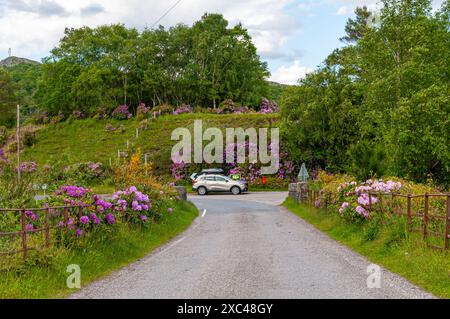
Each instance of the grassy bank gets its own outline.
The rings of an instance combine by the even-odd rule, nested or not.
[[[31,258],[29,263],[14,271],[0,273],[0,298],[59,298],[64,297],[77,290],[67,288],[66,279],[71,274],[66,272],[67,265],[76,264],[80,266],[82,287],[90,282],[105,276],[117,269],[144,256],[185,230],[197,216],[198,212],[194,205],[189,202],[183,202],[175,205],[173,214],[167,215],[160,221],[151,225],[145,229],[132,229],[123,224],[118,227],[110,239],[102,235],[90,237],[85,246],[70,250],[66,249],[62,250],[52,249],[41,253],[39,258]]]
[[[64,122],[53,125],[49,125],[37,132],[35,141],[33,146],[25,148],[22,155],[23,160],[35,161],[39,164],[52,164],[64,157],[65,164],[72,164],[91,161],[108,164],[110,158],[115,162],[118,150],[126,150],[128,140],[131,146],[141,148],[143,154],[148,154],[148,160],[152,163],[156,175],[170,175],[171,150],[176,141],[171,140],[171,132],[178,127],[187,128],[193,133],[194,120],[202,120],[204,129],[211,127],[216,127],[224,130],[230,127],[235,128],[239,127],[246,128],[252,127],[256,128],[276,126],[279,121],[279,114],[236,114],[222,115],[196,113],[192,114],[182,114],[177,116],[167,115],[154,119],[149,119],[147,128],[141,131],[136,139],[136,130],[140,125],[140,120],[132,119],[124,121],[90,119]],[[116,128],[123,124],[124,131],[107,131],[105,126],[109,123]]]
[[[450,298],[450,259],[448,254],[425,247],[421,236],[417,234],[408,234],[405,230],[403,221],[399,220],[391,227],[381,227],[377,229],[371,224],[360,225],[350,224],[346,222],[336,214],[328,211],[299,205],[289,198],[284,204],[288,209],[327,234],[332,238],[365,256],[370,260],[404,277],[414,284],[419,286],[441,298]]]

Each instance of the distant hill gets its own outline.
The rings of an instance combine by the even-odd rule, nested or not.
[[[268,81],[270,92],[270,98],[278,103],[279,103],[280,99],[281,96],[284,90],[290,86],[288,85],[279,83],[271,81]]]
[[[14,66],[20,64],[29,64],[38,65],[41,63],[39,62],[25,58],[24,58],[12,56],[10,57],[8,57],[0,61],[0,67],[7,67]]]

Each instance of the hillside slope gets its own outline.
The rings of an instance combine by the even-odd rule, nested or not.
[[[185,114],[176,116],[169,115],[160,117],[155,120],[148,120],[148,126],[146,130],[140,130],[139,137],[136,139],[136,130],[139,126],[140,121],[133,119],[125,121],[88,119],[60,123],[46,127],[37,132],[35,145],[24,150],[22,156],[23,160],[32,160],[40,164],[51,164],[63,158],[69,164],[92,161],[108,164],[110,158],[115,162],[119,150],[126,151],[128,139],[130,147],[140,147],[143,154],[148,153],[148,158],[153,164],[155,173],[165,175],[170,174],[170,153],[175,141],[171,141],[171,134],[174,129],[180,127],[187,127],[193,135],[194,120],[203,120],[203,128],[212,127],[217,127],[223,130],[229,127],[236,128],[240,127],[245,128],[252,127],[256,128],[276,126],[280,117],[276,114],[265,115],[261,114],[234,114],[224,115],[202,114]],[[124,124],[125,131],[121,134],[118,130],[111,132],[106,130],[106,125],[109,123],[116,128]]]
[[[14,56],[10,56],[2,60],[0,60],[0,67],[4,67],[2,66],[8,67],[24,63],[28,64],[39,65],[40,63],[36,61],[25,58],[18,57]]]

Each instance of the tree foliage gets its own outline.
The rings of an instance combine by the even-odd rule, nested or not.
[[[53,114],[62,111],[67,114],[77,109],[86,114],[92,113],[101,107],[112,108],[120,104],[128,104],[134,109],[142,102],[153,106],[167,103],[175,105],[188,104],[214,107],[227,98],[249,105],[257,105],[262,97],[268,94],[268,86],[264,78],[268,76],[267,65],[261,62],[248,32],[239,24],[231,28],[221,14],[206,14],[190,27],[182,24],[169,28],[146,29],[141,34],[135,29],[129,29],[120,24],[103,26],[92,28],[66,29],[58,47],[51,51],[51,56],[45,59],[36,99],[41,107]]]
[[[307,161],[313,166],[338,171],[350,171],[362,177],[373,175],[394,174],[422,181],[432,178],[443,184],[450,184],[449,116],[450,74],[449,1],[445,1],[439,11],[433,13],[431,0],[385,0],[376,23],[368,23],[375,15],[369,14],[367,8],[356,9],[356,19],[350,19],[346,27],[347,34],[343,39],[348,45],[333,52],[318,70],[300,82],[299,86],[285,91],[281,103],[284,120],[284,135],[288,141],[290,150],[302,161]]]
[[[14,120],[14,114],[16,98],[14,90],[14,85],[8,73],[5,69],[0,67],[0,126],[4,125],[9,126],[13,124]]]

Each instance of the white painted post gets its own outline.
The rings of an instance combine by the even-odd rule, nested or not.
[[[21,178],[20,163],[20,106],[18,103],[17,108],[17,117],[16,119],[17,123],[16,134],[17,152],[17,164],[18,170],[17,168],[18,176],[18,182],[20,183]]]
[[[139,136],[139,128],[136,128],[136,140]]]

